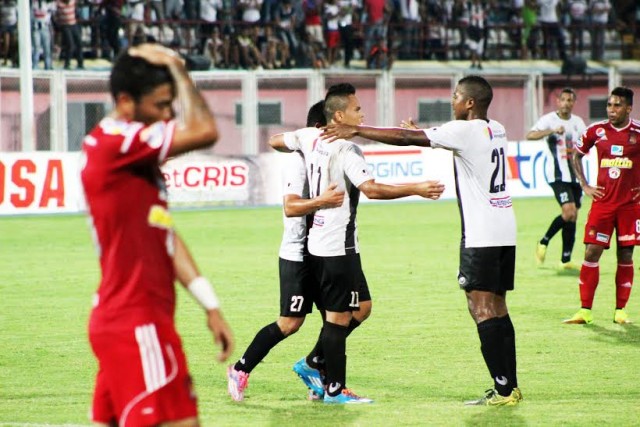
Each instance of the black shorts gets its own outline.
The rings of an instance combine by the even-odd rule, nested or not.
[[[574,203],[578,209],[581,207],[582,191],[581,186],[577,183],[570,183],[559,181],[557,181],[549,184],[554,192],[555,197],[558,202],[561,206],[567,203]]]
[[[318,287],[310,263],[309,257],[305,257],[304,262],[292,261],[279,258],[280,298],[280,316],[289,317],[303,317],[312,312],[312,307],[317,298]]]
[[[328,311],[335,312],[358,311],[360,301],[370,301],[371,297],[367,282],[362,268],[359,254],[349,254],[344,256],[324,257],[312,256],[313,267],[319,284],[319,299],[318,306]]]
[[[507,291],[514,289],[515,260],[516,246],[469,248],[461,246],[460,253],[460,263],[458,277],[458,281],[460,288],[468,292],[474,290],[490,291],[499,294],[503,294]]]

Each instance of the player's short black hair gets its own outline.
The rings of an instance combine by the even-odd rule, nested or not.
[[[574,100],[577,99],[577,95],[574,89],[570,87],[567,87],[563,88],[558,96],[558,99],[563,93],[567,93],[572,95]]]
[[[611,93],[611,96],[617,96],[624,99],[627,105],[633,105],[633,100],[634,92],[630,88],[624,87],[619,86],[619,87],[614,88]]]
[[[307,127],[315,127],[326,126],[327,122],[324,112],[324,105],[325,103],[323,99],[313,105],[308,112],[306,124]]]
[[[327,123],[332,119],[336,111],[344,111],[348,102],[348,96],[355,95],[356,91],[355,87],[349,83],[342,83],[333,85],[329,88],[325,97],[324,106],[324,112]]]
[[[110,75],[110,90],[114,101],[119,93],[126,93],[132,97],[137,103],[142,96],[152,92],[156,87],[167,83],[174,84],[174,80],[167,67],[154,65],[141,58],[132,56],[125,50],[115,59]]]
[[[488,109],[493,97],[493,93],[492,88],[488,81],[482,77],[477,75],[469,75],[459,80],[458,85],[464,87],[463,91],[466,96],[470,98],[473,98],[480,109]]]

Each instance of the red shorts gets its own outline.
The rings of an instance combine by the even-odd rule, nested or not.
[[[640,245],[640,205],[611,206],[599,203],[593,203],[589,213],[585,227],[584,243],[602,246],[607,250],[610,246],[614,229],[615,229],[618,246],[629,246]]]
[[[337,31],[327,31],[326,33],[326,37],[327,47],[329,48],[333,48],[338,46],[339,45],[340,37],[339,31],[335,30]]]
[[[148,323],[116,331],[90,332],[90,343],[99,363],[99,370],[97,374],[92,409],[92,421],[106,424],[116,422],[120,427],[131,426],[156,425],[163,422],[180,420],[197,416],[197,404],[180,339],[172,323]]]

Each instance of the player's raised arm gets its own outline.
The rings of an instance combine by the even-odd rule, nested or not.
[[[411,145],[429,147],[430,141],[422,130],[399,128],[400,127],[386,128],[359,125],[357,126],[339,123],[328,123],[324,129],[322,135],[323,140],[333,141],[337,139],[350,139],[357,136],[391,145],[402,146],[407,146]]]
[[[175,243],[174,266],[176,273],[176,278],[192,295],[197,302],[204,308],[207,314],[207,324],[213,335],[215,343],[221,346],[221,351],[217,359],[221,362],[225,361],[232,353],[234,346],[233,336],[231,330],[223,317],[218,299],[212,285],[205,277],[201,276],[195,263],[188,249],[178,234],[176,232],[174,241]]]
[[[341,206],[344,201],[344,191],[337,190],[337,184],[333,183],[320,195],[314,198],[308,199],[301,197],[296,194],[288,194],[284,196],[284,212],[287,217],[298,217],[313,213],[317,210],[335,208]]]
[[[183,112],[183,125],[176,127],[172,142],[168,155],[173,156],[196,149],[204,148],[212,145],[218,140],[218,130],[214,116],[200,93],[195,86],[186,69],[183,60],[172,50],[157,44],[143,44],[128,49],[129,55],[143,59],[154,65],[167,67],[174,81],[174,86],[178,99],[180,99]],[[171,103],[172,99],[166,98],[158,108],[165,108],[165,103]]]

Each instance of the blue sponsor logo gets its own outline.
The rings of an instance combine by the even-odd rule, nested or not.
[[[378,178],[393,178],[400,177],[404,178],[409,177],[420,177],[423,175],[424,167],[423,162],[419,160],[413,161],[395,161],[397,162],[386,161],[374,163],[368,163],[368,167],[373,175]]]

